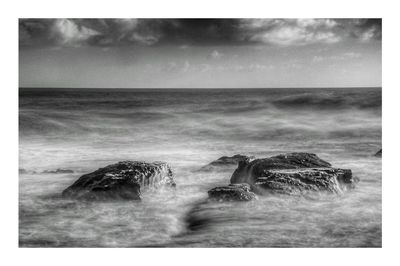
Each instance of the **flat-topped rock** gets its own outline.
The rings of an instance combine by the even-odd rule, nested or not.
[[[281,169],[315,168],[324,168],[331,167],[331,164],[321,159],[316,155],[312,153],[288,153],[266,158],[251,160],[245,160],[239,161],[238,166],[231,177],[230,182],[231,184],[240,183],[247,183],[253,185],[258,177],[261,177],[266,170]]]
[[[251,193],[250,185],[246,184],[231,184],[227,186],[217,187],[210,190],[208,192],[209,199],[219,201],[249,201],[255,199],[256,199],[256,195],[252,192]]]
[[[240,161],[251,160],[255,158],[254,156],[249,156],[238,154],[231,156],[224,156],[206,165],[199,169],[201,171],[214,171],[223,170],[231,168],[236,167]]]
[[[151,187],[164,185],[171,186],[175,186],[171,169],[168,164],[161,162],[156,162],[150,163],[135,161],[123,161],[99,169],[91,173],[83,175],[74,183],[62,192],[62,196],[79,199],[94,200],[121,199],[128,200],[141,200],[141,188],[146,187]]]
[[[344,191],[348,189],[354,188],[355,184],[358,180],[353,178],[351,170],[347,169],[329,168],[302,168],[300,169],[266,170],[255,182],[255,186],[262,189],[261,191],[273,193],[293,195],[299,195],[310,192],[328,192],[340,194]]]

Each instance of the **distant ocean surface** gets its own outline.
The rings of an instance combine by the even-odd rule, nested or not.
[[[241,89],[21,89],[19,93],[19,242],[22,247],[227,247],[235,246],[254,247],[378,247],[382,246],[381,187],[381,158],[373,156],[381,147],[381,88]],[[207,191],[215,186],[228,184],[232,171],[203,173],[195,170],[220,157],[238,154],[253,155],[260,158],[295,151],[313,152],[336,167],[352,169],[354,175],[361,179],[356,189],[341,196],[328,196],[315,200],[286,197],[263,197],[251,203],[223,203],[210,214],[213,223],[202,231],[191,232],[186,230],[184,219],[189,210],[198,202],[207,197]],[[177,185],[176,192],[149,189],[144,191],[142,202],[118,202],[86,203],[60,198],[60,193],[81,175],[122,160],[165,161],[171,165]],[[75,173],[42,173],[59,168],[70,169]]]

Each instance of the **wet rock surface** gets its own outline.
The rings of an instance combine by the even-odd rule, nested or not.
[[[244,160],[239,162],[237,168],[234,172],[230,180],[231,184],[240,183],[247,183],[253,185],[259,176],[263,176],[263,174],[266,170],[287,169],[312,168],[324,168],[331,167],[331,164],[319,158],[316,154],[310,153],[288,153],[266,158],[251,160]]]
[[[274,193],[291,195],[296,194],[303,194],[307,192],[318,192],[325,191],[339,194],[350,188],[354,188],[358,180],[352,176],[351,170],[347,169],[332,168],[331,164],[319,158],[316,154],[310,153],[288,153],[262,159],[258,159],[251,161],[243,161],[239,162],[238,167],[233,174],[231,178],[231,183],[248,183],[258,193],[270,192]]]
[[[255,185],[260,193],[267,192],[291,195],[301,195],[310,192],[328,192],[340,194],[344,191],[348,189],[354,188],[355,184],[358,181],[352,177],[352,173],[350,169],[327,168],[304,168],[300,169],[268,170],[256,180]]]
[[[225,170],[237,166],[238,162],[243,161],[255,159],[255,157],[253,156],[249,156],[238,154],[231,156],[224,156],[206,165],[199,169],[199,171],[212,171]]]
[[[209,199],[220,201],[247,201],[255,199],[257,194],[266,194],[264,193],[295,195],[303,195],[310,192],[327,192],[339,194],[348,189],[354,188],[359,179],[353,178],[351,170],[347,169],[332,168],[331,164],[319,158],[316,154],[310,153],[288,153],[262,159],[254,159],[245,157],[238,161],[238,167],[234,172],[230,180],[231,184],[227,186],[217,187],[208,191]]]
[[[273,202],[278,199],[277,195],[300,196],[306,200],[311,199],[317,201],[322,193],[335,194],[341,194],[346,190],[354,188],[359,178],[353,177],[351,169],[332,168],[331,164],[321,159],[317,155],[310,153],[289,153],[275,156],[268,158],[251,160],[247,159],[239,161],[238,166],[232,176],[230,185],[218,187],[212,189],[208,191],[208,199],[195,205],[187,214],[185,220],[188,232],[196,233],[198,231],[206,229],[212,226],[222,225],[232,221],[246,223],[245,217],[238,204],[232,201],[237,201],[246,204],[247,208],[252,208],[247,202],[257,198],[258,194],[260,200],[254,203],[262,202],[266,203],[270,201]],[[227,216],[225,211],[222,216],[221,208],[231,208],[232,214]]]
[[[256,199],[256,195],[252,192],[251,191],[250,185],[246,184],[231,184],[227,186],[217,187],[212,189],[208,191],[208,195],[210,200],[223,201],[248,201]]]
[[[88,174],[83,175],[74,183],[62,192],[62,196],[79,199],[92,200],[106,200],[110,199],[133,200],[141,200],[141,188],[146,187],[154,187],[163,185],[175,187],[171,169],[168,164],[161,162],[150,163],[134,161],[124,161],[118,163],[106,166]]]

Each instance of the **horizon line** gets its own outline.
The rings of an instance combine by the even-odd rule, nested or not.
[[[193,88],[187,87],[132,87],[40,87],[36,86],[32,87],[17,87],[20,89],[124,89],[128,90],[132,89],[147,89],[151,90],[164,89],[316,89],[333,88],[331,89],[339,88],[337,89],[344,88],[382,88],[382,84],[381,86],[327,86],[315,87],[317,86],[309,87],[191,87]]]

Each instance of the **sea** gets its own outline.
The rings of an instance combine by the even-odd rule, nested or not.
[[[382,148],[382,111],[381,88],[305,88],[179,89],[131,89],[19,88],[19,247],[382,247],[382,159],[373,155]],[[269,195],[250,202],[216,202],[203,207],[209,189],[228,184],[235,166],[220,171],[202,172],[198,169],[219,157],[241,154],[264,158],[288,152],[312,152],[336,167],[350,169],[360,180],[355,189],[340,195],[319,195],[309,198]],[[175,190],[144,188],[141,201],[86,202],[62,198],[60,193],[82,175],[123,160],[164,161],[171,166],[177,186]],[[207,223],[197,231],[188,229],[187,218],[193,208],[205,208],[198,213]],[[55,171],[64,168],[71,171]]]

